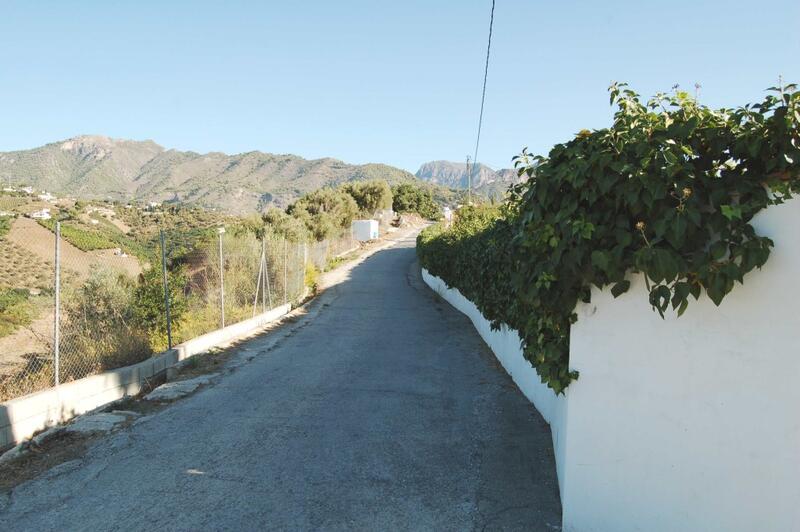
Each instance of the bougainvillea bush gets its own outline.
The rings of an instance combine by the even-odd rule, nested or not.
[[[704,294],[717,304],[751,271],[762,266],[767,260],[774,242],[756,232],[750,222],[761,209],[784,202],[800,189],[800,94],[795,85],[772,87],[763,102],[736,109],[709,109],[684,92],[657,95],[646,103],[624,84],[610,86],[610,102],[617,107],[611,127],[578,133],[574,139],[554,147],[547,157],[533,156],[525,150],[514,159],[520,175],[527,174],[529,181],[511,188],[506,203],[498,208],[468,208],[460,210],[451,228],[430,227],[418,237],[418,253],[423,266],[471,299],[495,326],[506,323],[520,332],[525,355],[546,384],[559,394],[579,375],[568,367],[570,325],[576,321],[575,307],[579,301],[589,302],[591,286],[610,289],[615,297],[629,290],[628,274],[640,271],[646,278],[651,306],[663,316],[671,308],[681,315],[690,303]]]

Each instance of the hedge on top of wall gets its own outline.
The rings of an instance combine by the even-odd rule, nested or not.
[[[646,102],[622,83],[609,88],[611,103],[618,107],[611,128],[579,132],[573,140],[555,146],[546,158],[524,152],[514,159],[520,175],[530,176],[527,182],[511,187],[506,203],[499,207],[470,207],[461,209],[451,228],[431,227],[418,237],[418,251],[422,265],[470,298],[495,326],[503,322],[520,331],[525,355],[551,389],[560,394],[577,375],[568,365],[570,325],[578,319],[574,309],[579,301],[589,302],[591,286],[610,288],[615,297],[629,290],[628,273],[644,273],[652,307],[663,316],[670,307],[682,315],[690,301],[705,292],[717,305],[747,273],[765,264],[774,242],[756,233],[750,221],[761,209],[783,202],[800,189],[800,93],[794,85],[769,88],[769,95],[760,103],[733,110],[704,107],[684,91],[658,95]]]

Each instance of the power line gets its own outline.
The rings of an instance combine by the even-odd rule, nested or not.
[[[473,172],[478,163],[477,157],[478,153],[484,108],[490,55],[491,44],[493,24],[493,20],[495,5],[495,0],[492,0],[492,5],[490,17],[489,32],[486,58],[482,93],[478,127],[474,155],[473,159],[472,172]],[[471,204],[471,186],[472,176],[468,169],[468,176],[469,198]]]

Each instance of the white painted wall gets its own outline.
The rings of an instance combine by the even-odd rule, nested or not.
[[[800,325],[800,199],[764,210],[753,222],[757,232],[771,237],[776,245],[764,269],[750,273],[717,308],[706,296],[692,302],[682,318],[669,313],[664,321],[650,308],[642,276],[632,276],[632,290],[615,300],[608,291],[593,290],[591,304],[578,305],[579,320],[571,329],[570,368],[580,371],[580,378],[571,384],[565,397],[555,398],[520,354],[517,333],[506,328],[494,333],[472,303],[438,279],[423,271],[425,282],[468,316],[518,385],[551,425],[563,508],[564,531],[800,531],[800,348],[796,339]]]
[[[717,308],[705,295],[691,303],[681,319],[669,313],[664,321],[650,309],[642,276],[633,277],[632,291],[615,300],[608,291],[593,291],[591,304],[581,304],[571,332],[570,366],[580,372],[580,379],[569,387],[565,484],[562,491],[565,530],[588,531],[800,531],[800,349],[797,342],[800,320],[800,199],[767,209],[753,221],[758,233],[772,237],[776,245],[764,269],[750,273]]]

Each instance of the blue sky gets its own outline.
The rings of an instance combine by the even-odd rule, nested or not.
[[[0,151],[28,148],[79,134],[97,134],[136,139],[151,139],[168,148],[235,153],[253,150],[296,154],[309,158],[329,156],[356,163],[383,162],[415,171],[421,162],[436,159],[462,160],[474,148],[491,0],[444,1],[170,2],[141,1],[1,2],[0,9]],[[524,145],[539,154],[581,129],[607,126],[611,115],[606,89],[612,80],[627,81],[644,96],[667,90],[676,83],[687,89],[700,82],[702,100],[709,105],[731,107],[757,100],[781,73],[789,81],[800,81],[800,2],[792,0],[765,2],[709,1],[497,1],[480,161],[495,167],[507,166]]]

